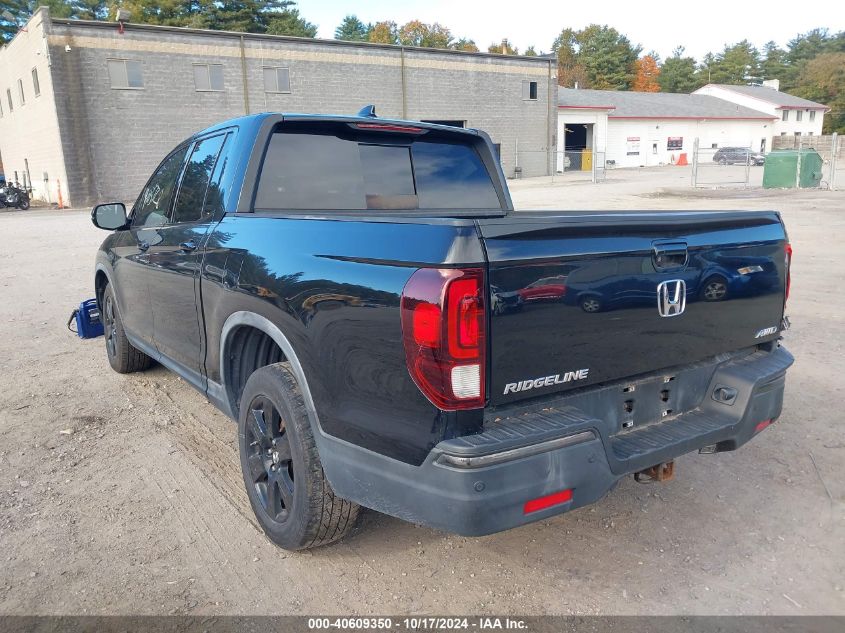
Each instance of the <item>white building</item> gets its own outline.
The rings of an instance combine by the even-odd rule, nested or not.
[[[595,147],[596,152],[605,151],[604,159],[619,167],[655,166],[677,162],[682,154],[687,154],[687,161],[691,161],[694,141],[698,137],[701,149],[731,146],[751,147],[765,151],[771,148],[771,139],[779,115],[704,94],[651,93],[570,89],[560,88],[558,96],[558,171],[572,168],[572,161],[567,159],[567,151],[572,157],[579,150]]]
[[[582,150],[593,148],[613,164],[626,167],[651,166],[676,162],[684,152],[690,161],[694,139],[699,138],[700,147],[711,149],[729,146],[749,147],[765,153],[771,149],[773,136],[820,136],[827,106],[780,92],[776,79],[761,86],[706,85],[692,94],[650,93],[567,89],[559,88],[558,101],[557,170],[572,169]]]
[[[779,80],[764,81],[762,86],[741,86],[717,84],[709,84],[697,90],[694,94],[711,96],[734,103],[738,105],[760,111],[776,117],[772,130],[772,136],[817,136],[822,134],[824,114],[830,109],[826,106],[779,91]],[[771,141],[766,145],[771,148]]]

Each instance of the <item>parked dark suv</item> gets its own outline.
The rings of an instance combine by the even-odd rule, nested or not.
[[[753,151],[748,148],[738,147],[725,147],[717,150],[713,158],[714,162],[724,165],[743,164],[763,165],[765,161],[765,157],[763,153]]]

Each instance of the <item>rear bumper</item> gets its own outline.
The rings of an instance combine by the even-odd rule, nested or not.
[[[320,452],[326,474],[337,495],[392,516],[467,536],[485,535],[522,525],[596,502],[609,492],[621,477],[708,446],[720,451],[737,449],[765,427],[764,422],[777,419],[781,413],[785,373],[794,360],[786,350],[778,348],[771,352],[758,352],[736,359],[704,365],[677,372],[678,380],[698,389],[700,403],[682,414],[622,432],[604,417],[588,413],[598,411],[619,387],[614,385],[583,393],[531,411],[523,410],[477,435],[443,441],[434,448],[421,466],[411,466],[324,435],[319,438]],[[566,490],[571,491],[571,498],[541,511],[526,512],[526,502]],[[712,396],[722,386],[737,392],[729,405]]]

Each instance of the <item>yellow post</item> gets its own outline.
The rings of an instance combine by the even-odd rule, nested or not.
[[[584,149],[582,154],[582,158],[581,167],[582,171],[592,171],[593,155],[591,149]]]

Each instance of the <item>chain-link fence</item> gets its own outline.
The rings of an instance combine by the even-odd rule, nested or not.
[[[693,187],[744,187],[762,184],[762,167],[764,160],[763,155],[749,147],[734,146],[730,147],[702,147],[696,138],[693,148],[693,157],[691,175],[691,183]]]

